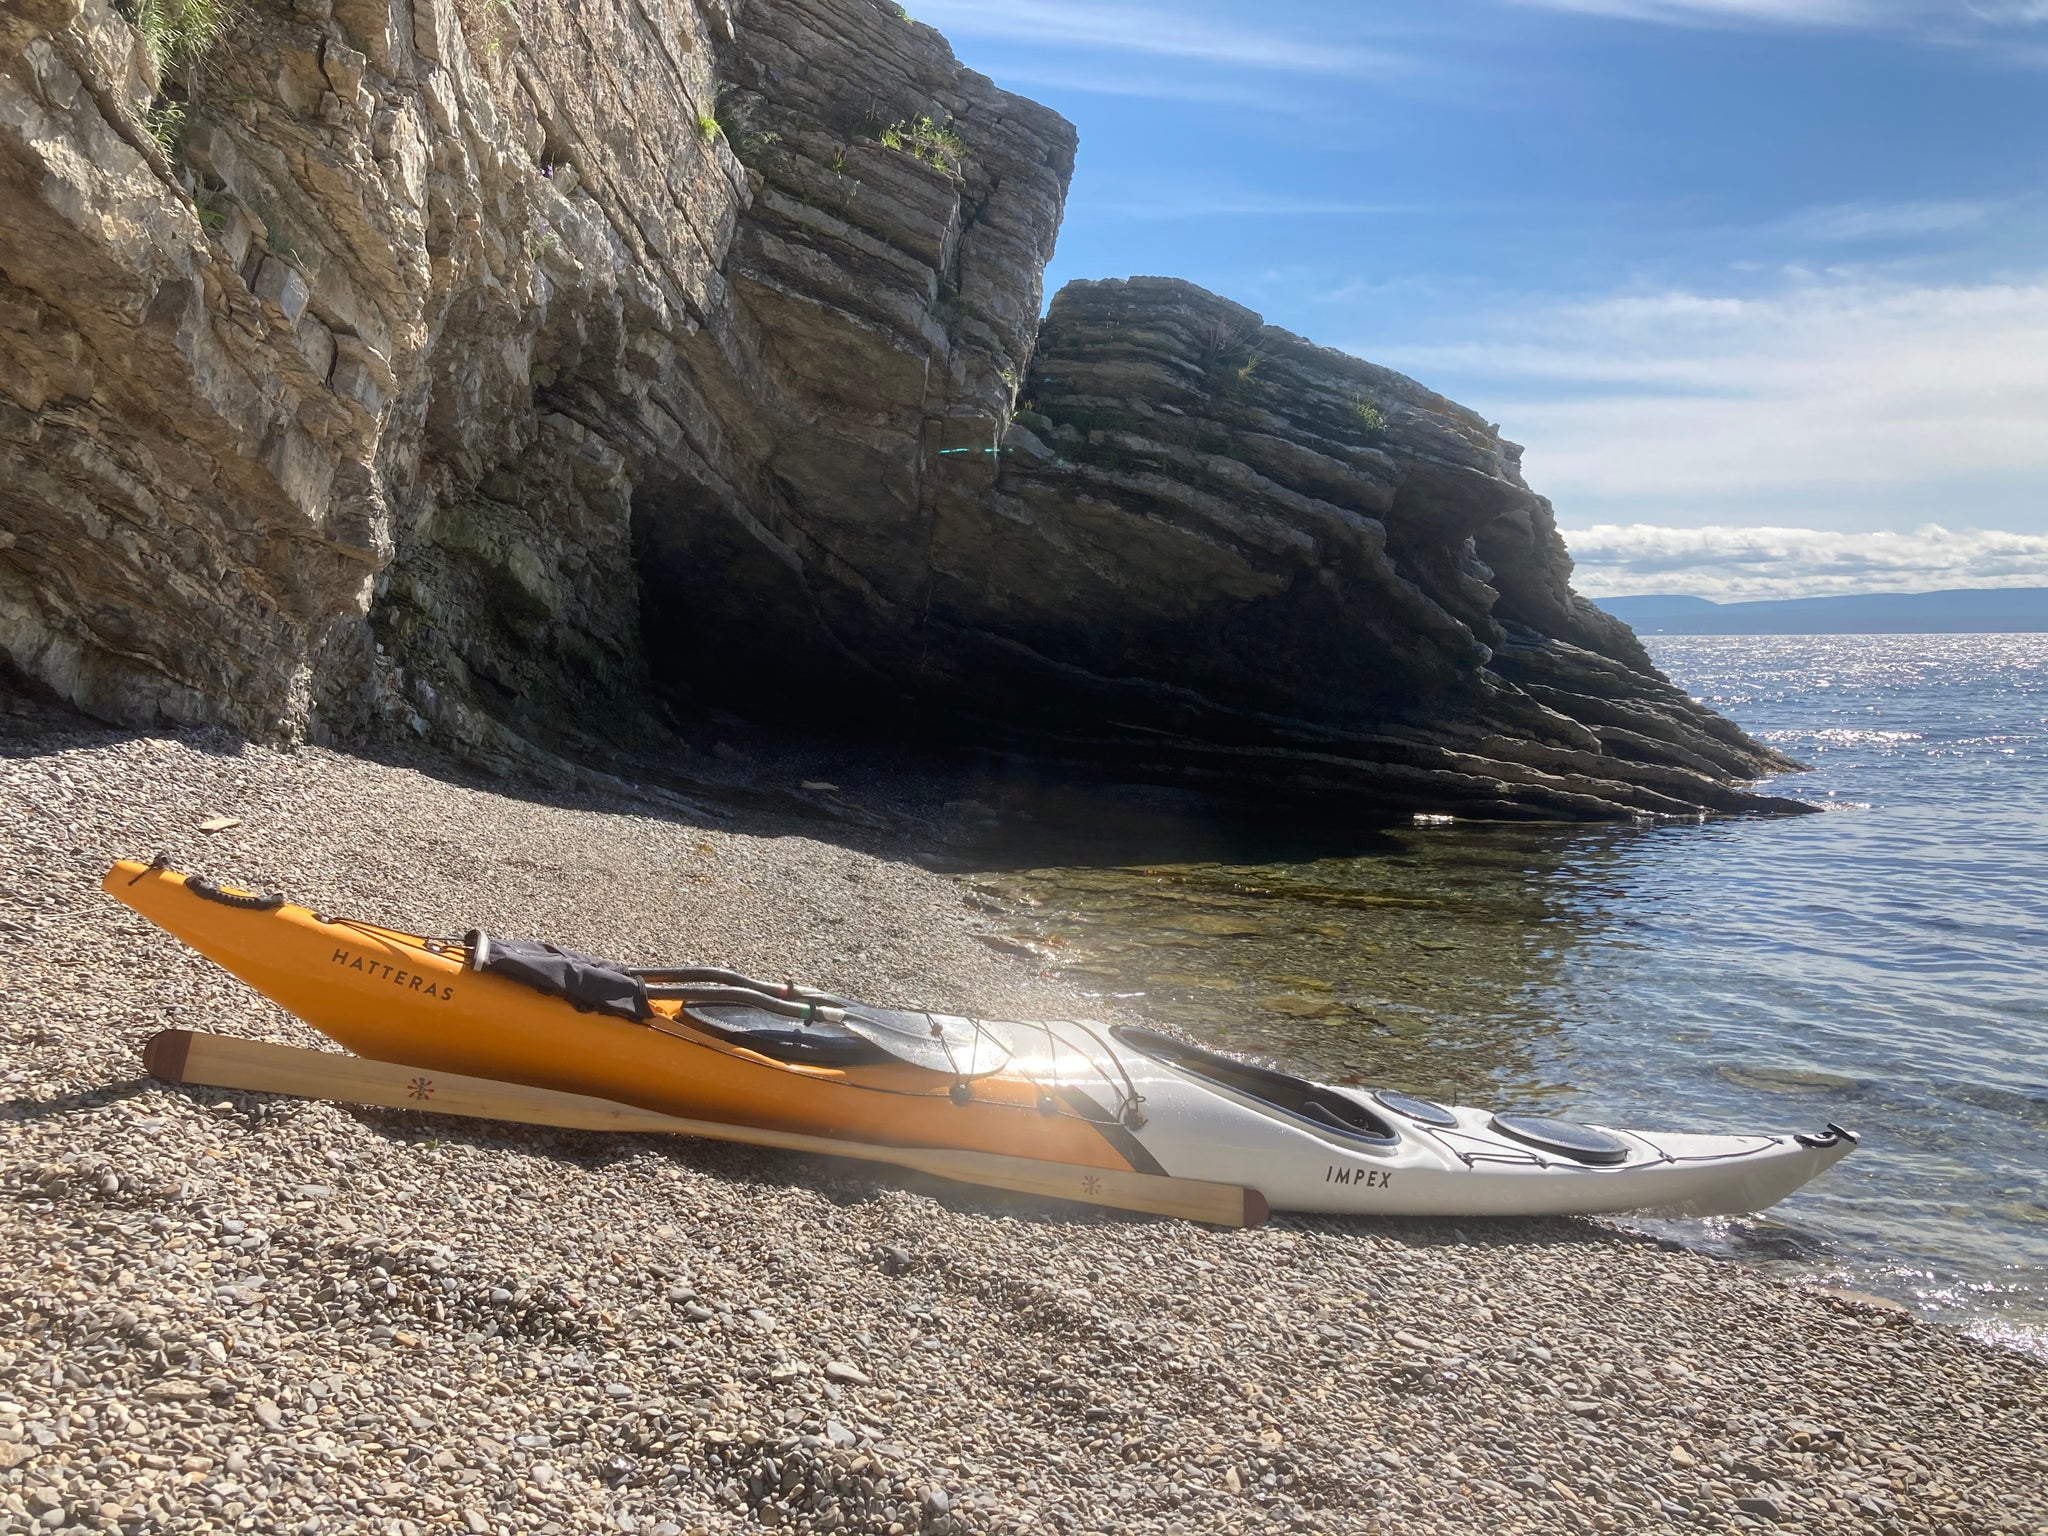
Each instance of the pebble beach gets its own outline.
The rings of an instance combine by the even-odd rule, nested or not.
[[[1284,1216],[1241,1232],[1031,1202],[847,1163],[660,1138],[559,1132],[156,1084],[141,1074],[142,1043],[172,1025],[319,1046],[313,1033],[99,892],[109,862],[167,851],[175,867],[434,935],[480,926],[650,964],[689,961],[799,978],[881,1002],[1068,1017],[1090,1007],[989,930],[963,883],[913,863],[899,833],[735,809],[714,815],[628,789],[578,794],[481,781],[456,769],[194,735],[138,735],[30,713],[0,723],[0,1530],[305,1532],[688,1532],[1075,1533],[1726,1531],[2048,1533],[2048,1367],[1856,1296],[1801,1288],[1592,1222],[1366,1222]]]

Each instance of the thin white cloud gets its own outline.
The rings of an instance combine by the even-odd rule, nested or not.
[[[2031,515],[2048,527],[2048,273],[2024,283],[1940,287],[1889,285],[1855,277],[1799,281],[1757,298],[1679,291],[1528,308],[1482,318],[1488,339],[1470,344],[1363,351],[1472,402],[1528,447],[1529,478],[1570,518],[1586,522],[1654,517],[1691,523],[1771,521],[1800,508],[1884,505],[1892,522],[1949,519],[1989,486],[2003,499],[1996,514],[1979,509],[1970,521],[2009,525]]]
[[[1607,524],[1564,532],[1577,566],[1575,586],[1594,597],[1676,593],[1727,601],[1883,592],[2048,586],[2048,535],[1925,526],[1910,532],[1847,532],[1806,528],[1714,526],[1688,529],[1642,524]]]
[[[1222,191],[1191,193],[1179,198],[1098,202],[1090,210],[1140,220],[1168,220],[1246,217],[1343,217],[1412,216],[1443,211],[1449,205],[1283,196]]]
[[[1049,45],[1068,53],[1095,49],[1145,56],[1180,59],[1282,73],[1369,78],[1407,75],[1415,65],[1406,55],[1315,37],[1292,35],[1277,25],[1244,26],[1189,14],[1186,10],[1095,0],[915,0],[915,16],[950,34]]]
[[[1802,27],[1850,27],[1890,25],[1909,17],[1920,7],[1883,0],[1512,0],[1517,4],[1535,8],[1662,24],[1699,26],[1750,23]]]
[[[1957,200],[1913,200],[1888,203],[1866,202],[1825,205],[1805,209],[1778,223],[1770,232],[1803,241],[1850,244],[1956,233],[1981,227],[1996,214],[2012,206],[2007,200]]]
[[[2048,4],[2041,0],[1502,0],[1518,7],[1647,24],[1700,29],[1794,30],[1851,30],[1907,36],[1927,43],[1976,49],[1997,63],[2026,68],[2040,67],[2040,51],[2015,39],[2014,32],[2048,23]]]
[[[1221,104],[1279,116],[1316,117],[1327,110],[1323,104],[1290,94],[1174,75],[1139,74],[1109,65],[1099,69],[1042,67],[1038,65],[1006,63],[1002,73],[1005,88],[1044,91],[1068,91],[1137,99]]]

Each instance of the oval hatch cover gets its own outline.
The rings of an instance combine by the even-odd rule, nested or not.
[[[1538,1116],[1519,1114],[1497,1114],[1491,1118],[1491,1128],[1521,1143],[1590,1165],[1610,1166],[1627,1162],[1629,1145],[1613,1133],[1586,1125]]]

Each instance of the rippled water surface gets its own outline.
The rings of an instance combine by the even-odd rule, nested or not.
[[[1296,862],[1033,869],[981,877],[989,896],[1083,982],[1221,1046],[1280,1059],[1322,1076],[1650,1127],[1796,1130],[1836,1119],[1865,1135],[1861,1151],[1760,1221],[1669,1225],[1682,1240],[1841,1279],[2038,1351],[2048,1339],[2048,636],[1660,637],[1651,650],[1673,679],[1817,771],[1779,781],[1780,790],[1834,807],[1825,817],[1652,828],[1446,827],[1397,831],[1353,856]]]

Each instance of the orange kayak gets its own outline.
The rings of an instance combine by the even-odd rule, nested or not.
[[[777,1058],[791,1053],[764,1042],[799,1040],[798,1057],[831,1057],[794,1029],[760,1032],[758,1047],[728,1024],[735,1010],[664,998],[655,984],[639,1019],[617,1016],[478,968],[488,938],[439,941],[211,884],[159,866],[121,860],[104,877],[103,889],[359,1057],[606,1098],[672,1115],[888,1145],[979,1150],[1100,1168],[1162,1171],[1110,1107],[1084,1092],[1005,1068],[1010,1052],[985,1050],[961,1067],[920,1065],[883,1051],[841,1050],[842,1062]]]

